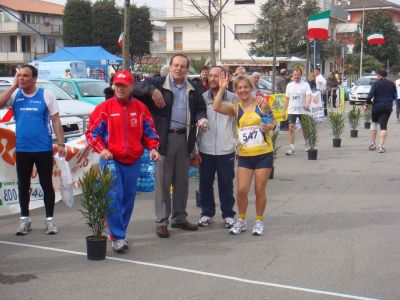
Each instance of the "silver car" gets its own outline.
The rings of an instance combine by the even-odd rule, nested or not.
[[[350,105],[359,104],[364,104],[366,101],[366,99],[373,83],[377,80],[375,76],[363,76],[358,79],[352,87],[349,93],[349,103]]]

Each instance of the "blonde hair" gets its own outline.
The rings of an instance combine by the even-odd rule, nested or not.
[[[241,75],[237,76],[235,80],[233,82],[234,90],[238,89],[237,88],[238,83],[242,81],[244,81],[248,83],[250,85],[251,89],[254,89],[254,84],[252,80],[249,76],[244,75]]]
[[[316,75],[312,72],[310,73],[309,74],[308,79],[311,81],[315,81],[316,79]]]

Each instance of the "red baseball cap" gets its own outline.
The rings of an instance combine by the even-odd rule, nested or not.
[[[113,84],[122,84],[127,86],[133,84],[134,82],[133,78],[130,72],[125,70],[121,70],[121,71],[116,72],[113,79]]]

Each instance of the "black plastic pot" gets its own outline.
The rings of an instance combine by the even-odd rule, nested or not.
[[[93,236],[88,236],[87,238],[86,236],[87,254],[87,259],[95,261],[104,260],[106,256],[107,241],[107,237],[105,236],[101,237],[104,239],[98,240],[93,238]]]
[[[280,124],[280,131],[288,131],[289,124],[288,121],[281,121]]]
[[[357,138],[358,134],[358,130],[350,130],[350,137],[353,138]]]
[[[309,149],[307,153],[308,155],[308,160],[317,160],[317,158],[318,150],[316,149],[310,149],[310,151]]]
[[[364,128],[366,129],[370,129],[370,127],[371,123],[369,122],[364,122]]]
[[[341,138],[333,138],[333,147],[341,147]]]
[[[274,167],[272,167],[271,172],[269,176],[269,179],[273,179],[274,177]]]

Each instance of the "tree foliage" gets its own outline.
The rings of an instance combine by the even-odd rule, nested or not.
[[[197,74],[201,73],[200,72],[200,70],[203,66],[207,65],[207,57],[202,56],[200,59],[191,58],[189,59],[190,65],[196,73]]]
[[[136,56],[140,58],[150,53],[150,46],[149,44],[152,40],[152,33],[153,27],[150,20],[150,12],[149,7],[145,6],[138,7],[135,5],[131,5],[130,10],[130,55]]]
[[[68,0],[65,7],[64,11],[63,22],[63,38],[65,46],[88,46],[93,45],[92,32],[92,13],[91,2],[88,0]]]
[[[99,0],[94,3],[92,8],[93,14],[93,30],[92,34],[93,38],[93,44],[102,46],[108,51],[112,53],[117,54],[121,52],[121,49],[117,43],[119,35],[122,31],[122,20],[120,12],[118,8],[116,7],[115,0]]]
[[[385,65],[388,59],[391,65],[400,63],[400,52],[399,48],[400,40],[400,33],[393,22],[391,15],[382,10],[373,10],[375,11],[370,11],[365,14],[364,29],[364,41],[363,53],[368,54],[374,57],[384,65]],[[367,38],[370,34],[379,32],[383,34],[387,43],[383,45],[368,45]],[[360,53],[361,45],[361,35],[359,34],[353,50],[356,53]],[[359,25],[360,26],[362,19]],[[363,68],[364,70],[364,63]]]
[[[347,55],[345,66],[345,72],[349,74],[359,74],[360,62],[360,53],[355,53]],[[366,73],[370,73],[373,71],[383,67],[384,64],[383,64],[373,56],[364,53],[363,58],[363,71]]]

